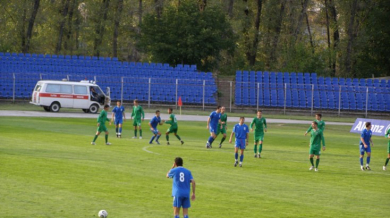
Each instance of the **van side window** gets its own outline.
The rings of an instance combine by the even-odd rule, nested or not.
[[[47,84],[46,91],[46,92],[51,93],[60,93],[60,85],[56,84]]]
[[[72,85],[60,85],[60,93],[72,94]]]
[[[88,94],[87,91],[87,87],[85,86],[81,86],[75,85],[74,88],[74,93],[77,94]]]

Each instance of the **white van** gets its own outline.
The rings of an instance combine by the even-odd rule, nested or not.
[[[86,113],[98,113],[99,108],[103,108],[105,104],[110,105],[109,88],[107,88],[107,95],[101,90],[99,86],[94,83],[93,81],[83,80],[79,82],[64,81],[46,80],[42,80],[37,82],[37,83],[32,94],[32,100],[30,103],[38,106],[42,106],[45,111],[58,112],[61,107],[66,108],[77,108],[81,109]]]

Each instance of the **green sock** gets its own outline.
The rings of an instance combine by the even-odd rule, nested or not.
[[[169,142],[169,135],[166,135],[166,141]]]
[[[221,144],[225,141],[226,137],[222,137],[220,144]]]
[[[256,155],[257,151],[257,144],[255,144],[254,147],[254,152]]]
[[[386,167],[389,161],[389,158],[387,158],[385,164]]]
[[[107,144],[108,140],[108,134],[106,134],[105,137],[105,141]]]
[[[259,147],[259,153],[263,152],[262,151],[262,144],[260,144]]]
[[[98,135],[95,135],[94,139],[93,140],[94,143],[98,137]]]
[[[313,167],[314,165],[313,158],[310,158],[310,162]]]
[[[316,167],[317,169],[320,161],[320,159],[316,159]]]
[[[177,139],[181,141],[181,139],[179,135],[176,135]]]
[[[137,137],[137,130],[135,128],[134,132],[134,136]]]
[[[142,129],[138,131],[140,131],[140,137],[142,137]]]

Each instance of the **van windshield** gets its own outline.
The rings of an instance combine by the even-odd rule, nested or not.
[[[91,92],[96,94],[99,95],[103,94],[104,96],[104,94],[100,88],[101,87],[95,86],[91,86],[90,89]]]

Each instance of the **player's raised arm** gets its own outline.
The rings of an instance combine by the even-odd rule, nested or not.
[[[312,130],[312,126],[310,124],[310,126],[307,130],[305,134],[306,137],[307,134],[308,133]]]
[[[194,179],[191,179],[192,189],[192,193],[191,200],[193,200],[194,202],[195,198],[195,192],[196,184]]]
[[[168,178],[172,178],[173,176],[173,174],[171,174],[172,168],[173,170],[176,166],[175,163],[174,163],[170,170],[167,172],[166,177]]]

